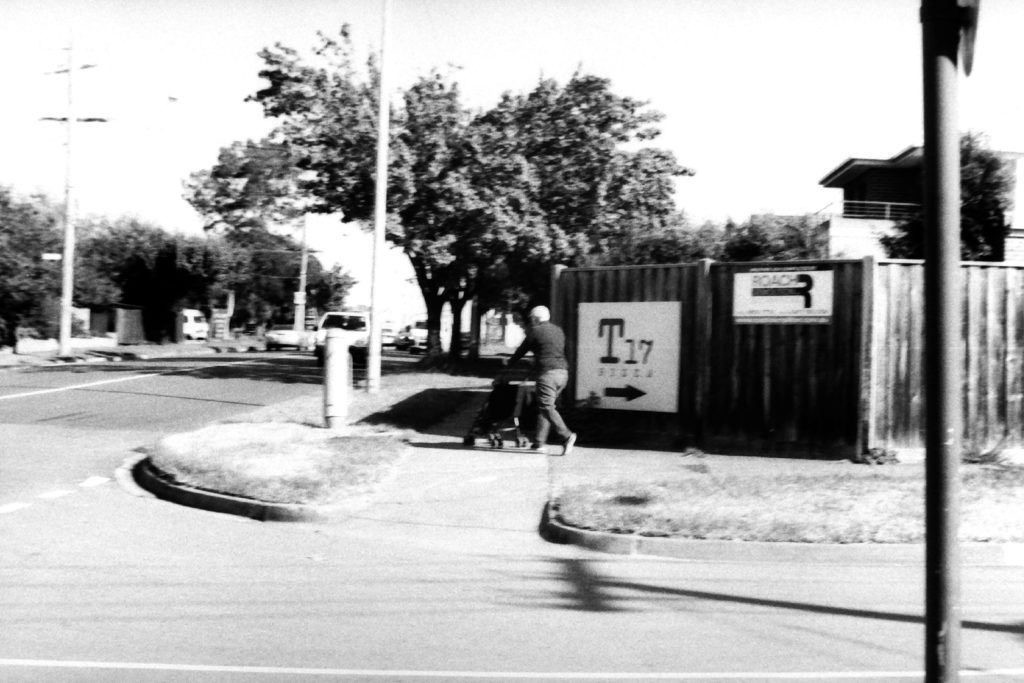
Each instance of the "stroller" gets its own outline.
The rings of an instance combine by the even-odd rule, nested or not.
[[[513,379],[507,374],[495,380],[490,394],[478,413],[470,430],[463,439],[464,445],[473,446],[478,438],[487,438],[490,448],[503,448],[506,439],[512,440],[517,448],[527,448],[531,443],[526,435],[535,425],[536,411],[535,382],[524,379]]]

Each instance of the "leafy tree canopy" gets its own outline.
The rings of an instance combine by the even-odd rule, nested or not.
[[[402,91],[401,106],[392,107],[389,147],[387,236],[411,261],[428,313],[432,349],[439,350],[440,310],[448,302],[456,315],[470,298],[479,297],[486,306],[509,306],[546,298],[551,264],[601,261],[643,233],[677,224],[672,198],[675,178],[692,172],[680,166],[669,151],[643,147],[657,136],[661,114],[648,110],[645,102],[614,94],[609,80],[576,72],[565,84],[543,78],[529,94],[506,93],[492,110],[472,113],[461,102],[458,84],[434,71]],[[262,51],[264,87],[251,97],[277,125],[270,137],[282,151],[281,164],[263,162],[258,172],[247,164],[253,149],[236,145],[224,152],[216,169],[194,174],[190,200],[212,223],[229,223],[237,233],[274,222],[282,187],[304,196],[311,211],[342,214],[346,220],[367,222],[372,217],[376,155],[379,68],[373,55],[362,69],[355,64],[348,26],[337,37],[321,34],[310,58],[280,44]],[[303,178],[291,186],[274,178]]]
[[[50,336],[54,334],[56,321],[55,312],[60,293],[61,269],[60,262],[42,260],[43,253],[61,253],[63,242],[59,208],[43,197],[17,198],[8,187],[0,187],[0,344],[13,344],[17,327],[28,327]]]
[[[1005,242],[1009,227],[1006,221],[1006,214],[1010,207],[1013,180],[1009,169],[998,153],[990,149],[986,137],[980,133],[968,132],[960,137],[961,256],[962,260],[987,261],[1003,261]],[[924,258],[924,228],[923,219],[919,216],[898,226],[892,235],[882,237],[881,242],[890,258]]]

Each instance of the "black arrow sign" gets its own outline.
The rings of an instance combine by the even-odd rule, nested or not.
[[[631,385],[627,385],[624,387],[614,387],[616,388],[606,387],[604,390],[604,397],[610,397],[624,398],[629,402],[647,394],[645,392]]]

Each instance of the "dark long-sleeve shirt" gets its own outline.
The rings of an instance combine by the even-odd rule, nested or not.
[[[539,371],[558,369],[568,369],[568,365],[565,355],[565,337],[563,331],[556,325],[550,322],[543,322],[530,327],[524,340],[513,354],[510,360],[510,364],[515,362],[524,357],[526,353],[533,352],[535,368]]]

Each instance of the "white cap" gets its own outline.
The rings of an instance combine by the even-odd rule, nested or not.
[[[545,306],[537,306],[529,311],[529,317],[537,322],[545,322],[550,320],[550,310]]]

